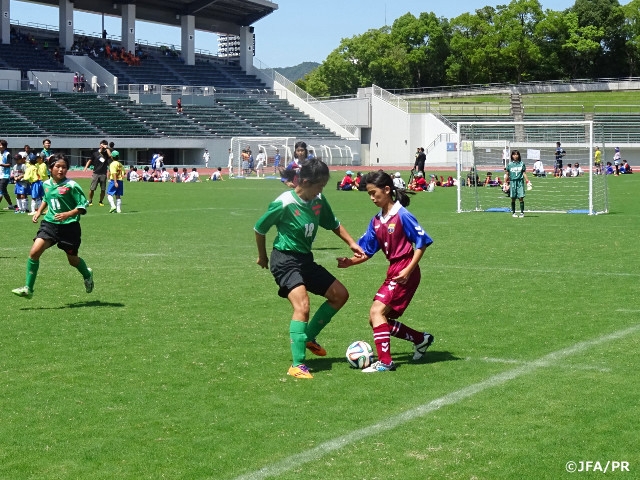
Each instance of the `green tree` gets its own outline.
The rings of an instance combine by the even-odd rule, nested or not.
[[[401,68],[408,69],[412,87],[441,85],[445,79],[444,63],[448,54],[447,21],[436,17],[434,13],[423,13],[417,18],[408,12],[393,23],[390,34],[393,42],[404,46],[406,54],[406,65]]]
[[[622,7],[625,18],[623,30],[623,34],[625,42],[625,53],[628,72],[629,76],[636,76],[640,68],[640,0],[634,0]]]
[[[531,80],[541,57],[539,43],[535,37],[536,27],[543,17],[542,9],[538,0],[513,0],[508,6],[499,8],[497,18],[497,28],[501,35],[503,46],[501,55],[507,62],[505,67],[512,77],[513,81],[519,83],[524,80]]]
[[[538,65],[536,78],[539,80],[544,80],[568,78],[571,74],[569,65],[570,53],[562,48],[569,38],[568,27],[567,12],[562,12],[547,10],[544,16],[536,26],[535,37],[540,48],[540,62]]]
[[[465,13],[455,18],[451,22],[450,54],[446,61],[447,69],[447,80],[453,84],[490,83],[504,80],[501,65],[500,50],[503,44],[494,23],[495,11],[492,7],[485,7],[474,14]]]
[[[568,33],[568,38],[562,47],[567,52],[570,59],[570,73],[573,78],[581,77],[585,75],[590,76],[595,76],[597,66],[595,62],[598,57],[602,52],[602,44],[604,33],[604,28],[591,25],[587,25],[583,27],[579,26],[577,16],[574,12],[570,12],[565,16]]]
[[[571,11],[577,14],[579,27],[585,27],[592,26],[598,28],[603,28],[602,49],[601,53],[595,58],[592,70],[596,76],[602,76],[603,71],[607,77],[626,75],[624,26],[625,16],[622,8],[617,0],[576,0]]]

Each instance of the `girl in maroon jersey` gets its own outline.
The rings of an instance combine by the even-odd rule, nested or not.
[[[392,360],[390,345],[390,336],[410,341],[414,344],[414,360],[420,359],[434,340],[431,334],[413,329],[396,320],[403,314],[418,288],[421,276],[418,264],[425,250],[433,241],[420,225],[416,219],[405,207],[409,205],[410,199],[404,191],[395,188],[392,177],[383,171],[378,171],[367,174],[363,179],[372,202],[381,210],[372,219],[367,230],[358,243],[365,253],[364,257],[338,258],[338,268],[345,268],[362,263],[372,257],[378,250],[382,250],[390,264],[384,282],[375,295],[369,314],[369,321],[373,329],[374,340],[379,360],[362,371],[366,373],[386,371],[393,371],[396,367]]]

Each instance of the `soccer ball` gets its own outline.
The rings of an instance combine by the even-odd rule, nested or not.
[[[371,345],[364,341],[355,341],[347,348],[346,357],[351,367],[361,369],[368,367],[373,361],[373,351]]]

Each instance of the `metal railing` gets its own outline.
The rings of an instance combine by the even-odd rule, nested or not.
[[[350,123],[344,118],[332,109],[299,87],[274,69],[265,64],[258,59],[254,59],[257,64],[253,67],[258,69],[269,78],[282,85],[289,91],[304,101],[320,113],[343,128],[353,136],[356,137],[358,132],[358,127]]]
[[[409,105],[407,101],[399,96],[395,94],[376,85],[372,85],[372,94],[377,97],[401,110],[406,113],[410,112],[409,111]]]

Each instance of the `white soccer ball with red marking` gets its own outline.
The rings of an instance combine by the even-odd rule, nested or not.
[[[373,351],[371,345],[364,341],[355,341],[347,347],[346,356],[347,360],[352,367],[355,368],[362,369],[370,366],[373,361]]]

